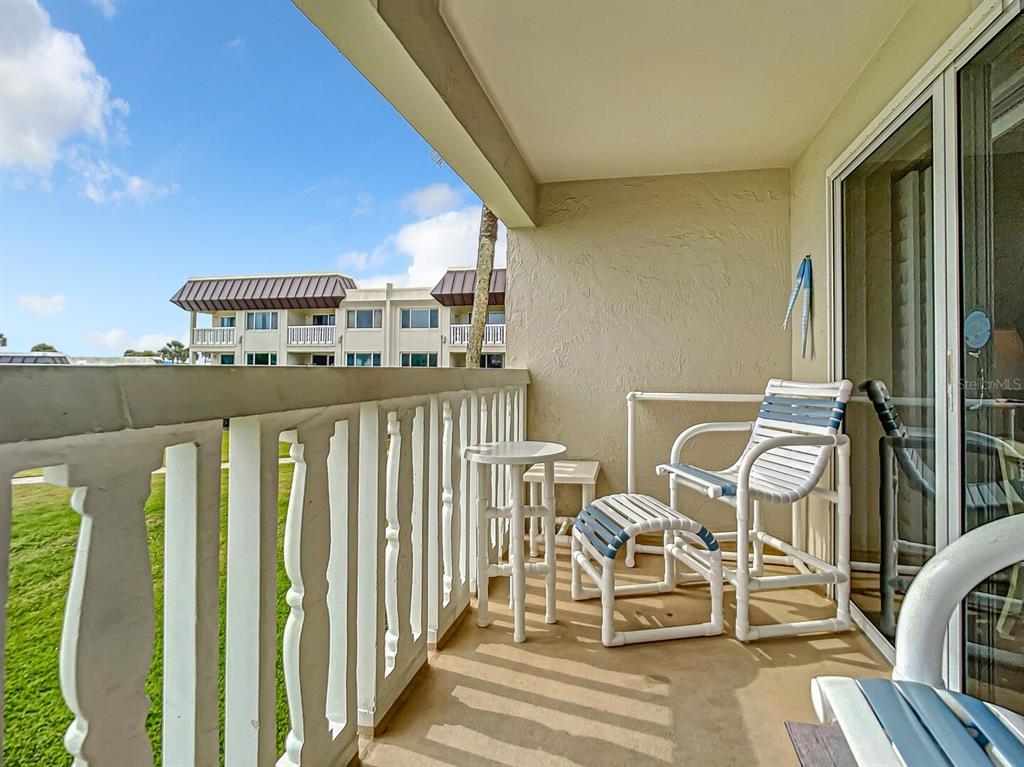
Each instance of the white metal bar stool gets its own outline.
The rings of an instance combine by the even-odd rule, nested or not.
[[[545,622],[556,623],[555,597],[556,573],[554,538],[555,533],[554,461],[566,452],[565,446],[557,443],[530,441],[510,441],[487,443],[466,447],[464,457],[476,466],[478,494],[476,501],[477,520],[477,595],[478,599],[477,620],[479,626],[486,627],[490,622],[488,612],[488,582],[491,577],[510,577],[514,624],[514,642],[525,642],[525,578],[527,573],[544,574],[546,599]],[[524,521],[535,517],[541,517],[545,523],[545,557],[542,563],[526,563],[524,547]],[[489,466],[506,466],[510,475],[511,505],[504,507],[495,507],[490,504],[487,470]],[[509,563],[490,562],[490,521],[497,519],[510,519],[510,540]],[[523,477],[526,467],[543,463],[542,505],[526,506],[523,500]]]

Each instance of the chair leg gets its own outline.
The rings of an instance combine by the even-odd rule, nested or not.
[[[852,511],[850,465],[850,447],[848,442],[837,446],[837,486],[838,502],[836,510],[835,562],[840,572],[846,578],[836,586],[837,620],[842,627],[849,627],[851,623],[850,611],[851,581],[851,564],[850,560],[851,536],[851,515]]]
[[[570,533],[571,537],[571,552],[570,561],[571,583],[570,591],[572,600],[579,600],[583,599],[581,578],[581,569],[577,559],[577,555],[582,554],[582,548],[575,534]]]
[[[477,486],[479,490],[479,495],[476,502],[477,513],[477,624],[481,627],[489,626],[488,605],[488,567],[490,562],[489,549],[489,535],[490,525],[486,515],[486,510],[490,502],[484,495],[486,479],[485,468],[483,464],[475,464],[477,476]]]
[[[753,526],[754,534],[752,542],[753,548],[753,565],[751,571],[751,575],[758,576],[763,574],[764,564],[764,545],[763,540],[760,535],[762,528],[762,522],[760,500],[753,500],[752,504],[753,510]]]
[[[735,629],[737,638],[741,641],[747,641],[749,634],[749,609],[750,587],[749,559],[747,555],[749,540],[749,499],[748,492],[745,487],[738,487],[737,492],[736,509],[737,513],[736,564],[736,616]]]
[[[602,607],[602,644],[607,647],[615,646],[614,613],[615,589],[614,572],[614,561],[605,560],[602,571],[601,597]]]

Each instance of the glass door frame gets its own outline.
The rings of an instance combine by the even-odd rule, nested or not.
[[[844,319],[845,315],[842,183],[852,172],[929,100],[932,104],[934,312],[934,379],[936,445],[945,448],[936,454],[935,544],[937,552],[962,534],[962,402],[958,388],[961,377],[960,244],[960,197],[957,82],[959,70],[1021,12],[1021,0],[988,0],[979,5],[958,30],[830,167],[826,175],[826,205],[828,312],[828,368],[835,379],[842,376],[844,368]],[[944,654],[944,675],[949,689],[962,690],[964,674],[962,608],[958,607],[949,623]],[[895,649],[855,604],[850,603],[853,619],[890,663],[895,662]]]

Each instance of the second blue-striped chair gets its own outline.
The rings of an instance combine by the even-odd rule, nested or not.
[[[670,507],[679,512],[679,487],[689,488],[735,507],[737,522],[736,532],[715,532],[717,540],[736,541],[736,553],[725,552],[721,559],[735,562],[735,568],[723,566],[725,580],[735,587],[737,607],[735,633],[740,640],[815,632],[844,630],[850,627],[850,450],[848,438],[839,431],[852,390],[852,382],[804,383],[774,379],[769,382],[756,421],[738,423],[704,423],[686,429],[674,440],[669,463],[658,467],[658,473],[670,477]],[[835,586],[836,617],[757,626],[749,625],[749,605],[751,592],[812,585]],[[740,457],[728,469],[712,471],[679,462],[683,446],[699,433],[748,431],[752,434]],[[833,563],[812,555],[801,547],[796,504],[814,493],[835,506]],[[760,502],[793,504],[792,540],[785,542],[763,530]],[[836,489],[818,487],[834,451],[836,458]],[[707,561],[706,553],[686,542],[679,543],[683,552]],[[764,564],[787,566],[796,572],[765,574]],[[779,550],[781,555],[765,555],[764,546]],[[665,556],[667,569],[674,558]],[[640,551],[661,547],[643,546]]]

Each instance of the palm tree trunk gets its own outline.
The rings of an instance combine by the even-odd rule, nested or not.
[[[497,217],[484,204],[482,208],[477,261],[476,268],[474,300],[466,354],[466,368],[479,368],[489,299],[491,278],[493,268],[498,226]]]

